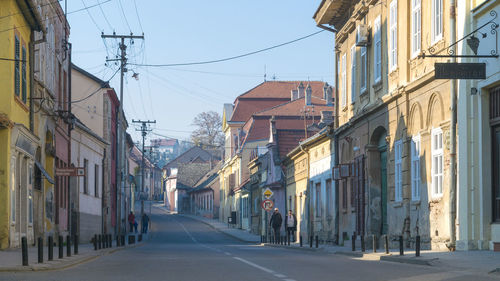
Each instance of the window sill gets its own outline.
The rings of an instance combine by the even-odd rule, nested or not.
[[[374,85],[372,87],[375,91],[376,92],[377,92],[382,89],[383,86],[382,79],[378,79],[380,80],[375,81]]]
[[[342,109],[343,112],[347,111],[348,108],[347,105],[345,106],[343,106]]]
[[[431,202],[437,202],[442,201],[440,200],[444,197],[443,196],[442,194],[438,195],[432,195],[431,198]]]
[[[19,97],[15,96],[15,100],[21,107],[24,111],[29,112],[29,108],[28,108],[27,104],[24,103]]]
[[[368,89],[366,88],[364,88],[360,90],[360,96],[361,96],[365,95],[368,91]]]
[[[401,201],[397,201],[399,202],[393,202],[392,207],[394,208],[398,208],[403,206],[403,202]]]
[[[417,206],[421,205],[421,200],[419,199],[415,200],[413,200],[411,201],[411,205]]]

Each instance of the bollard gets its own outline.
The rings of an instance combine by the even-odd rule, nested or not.
[[[351,242],[352,240],[352,251],[355,251],[355,243],[356,237],[353,233],[352,237]]]
[[[116,237],[116,243],[117,247],[120,247],[120,237],[118,234]]]
[[[288,237],[287,236],[288,241],[288,246],[290,246],[291,238],[289,234],[287,235]]]
[[[67,235],[66,239],[67,257],[70,257],[71,255],[71,240],[70,235]]]
[[[385,253],[388,254],[389,254],[389,248],[388,235],[384,235]]]
[[[303,245],[303,239],[301,234],[299,238],[300,242],[300,247],[304,246]]]
[[[128,242],[129,246],[131,244],[135,244],[135,235],[129,235],[128,238]]]
[[[51,261],[53,260],[53,236],[49,236],[48,239],[48,260]]]
[[[113,246],[113,242],[112,235],[110,234],[108,234],[109,247],[112,248]]]
[[[43,263],[43,239],[44,238],[40,237],[38,239],[38,263]]]
[[[28,266],[28,252],[27,239],[26,237],[22,237],[21,239],[22,249],[22,265],[24,266]]]
[[[372,235],[372,239],[373,253],[376,253],[377,252],[377,248],[376,237],[375,235]]]
[[[313,246],[313,236],[310,236],[309,240],[310,244],[310,248],[314,247]]]
[[[139,234],[138,237],[138,242],[142,241],[142,234]]]
[[[79,243],[78,238],[79,238],[78,235],[74,235],[74,254],[77,255],[79,250],[78,247],[79,246],[78,243]]]
[[[58,238],[59,245],[57,246],[59,246],[58,251],[59,249],[58,255],[59,253],[58,258],[61,259],[63,258],[63,246],[64,248],[63,241],[63,236],[59,235]]]
[[[403,240],[403,236],[399,236],[399,242],[400,250],[400,254],[401,256],[404,255]]]
[[[360,236],[361,244],[361,251],[364,252],[365,252],[366,248],[365,250],[365,246],[364,235],[362,235]]]
[[[125,239],[125,235],[121,235],[121,246],[126,246]]]
[[[419,257],[420,255],[420,235],[417,235],[416,238],[416,257]]]
[[[98,248],[98,243],[97,239],[98,241],[97,234],[95,234],[94,237],[93,242],[94,246],[94,250],[97,250]]]
[[[319,239],[317,234],[316,236],[316,248],[318,248],[319,244]]]
[[[103,238],[102,239],[103,243],[103,247],[104,249],[108,248],[107,234],[103,234]]]
[[[102,249],[102,235],[98,235],[98,249]]]

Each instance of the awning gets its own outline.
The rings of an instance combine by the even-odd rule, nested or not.
[[[47,179],[50,184],[54,184],[54,180],[53,179],[44,168],[42,164],[37,161],[35,161],[35,163],[38,168],[42,172],[43,176]]]

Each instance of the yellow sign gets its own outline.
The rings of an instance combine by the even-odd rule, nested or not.
[[[264,197],[266,198],[270,198],[273,194],[273,193],[269,188],[265,188],[267,189],[263,192]]]

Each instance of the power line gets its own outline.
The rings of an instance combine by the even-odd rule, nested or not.
[[[266,48],[251,52],[239,55],[221,59],[205,61],[195,62],[184,63],[164,64],[130,64],[133,65],[143,66],[158,67],[163,67],[180,66],[197,65],[217,63],[226,61],[233,60],[252,55],[270,50],[297,42],[313,36],[319,34],[325,30],[321,30],[302,37],[283,43]]]
[[[0,20],[1,19],[9,17],[16,15],[18,15],[28,11],[33,11],[35,7],[31,8],[32,7],[27,7],[29,8],[21,9],[21,12],[18,12],[2,16],[0,16]],[[38,6],[37,8],[40,7],[42,7],[50,5],[61,2],[63,0],[56,0],[58,1],[49,2]]]
[[[132,1],[134,2],[134,5],[136,13],[138,20],[139,25],[141,29],[141,33],[142,32],[144,33],[141,21],[138,10],[136,2],[136,0]]]
[[[108,19],[102,8],[102,7],[103,6],[99,5],[100,10],[107,24],[111,31],[112,29],[113,31],[113,28]],[[98,0],[96,1],[100,4],[100,1]]]
[[[91,20],[97,28],[99,31],[103,31],[102,30],[88,9],[86,9],[87,13]],[[83,0],[81,0],[82,3],[85,8],[87,8],[85,1]],[[99,4],[99,1],[98,2]],[[99,6],[100,8],[100,5]]]
[[[125,15],[121,0],[118,0],[119,5],[126,24],[130,32],[131,28],[128,22],[126,15]]]
[[[79,100],[73,101],[70,102],[73,103],[77,103],[85,100],[91,97],[101,90],[101,89],[105,88],[110,81],[111,80],[113,79],[116,74],[121,70],[119,68],[107,81],[105,81],[104,85],[102,85],[97,89],[86,97]]]

